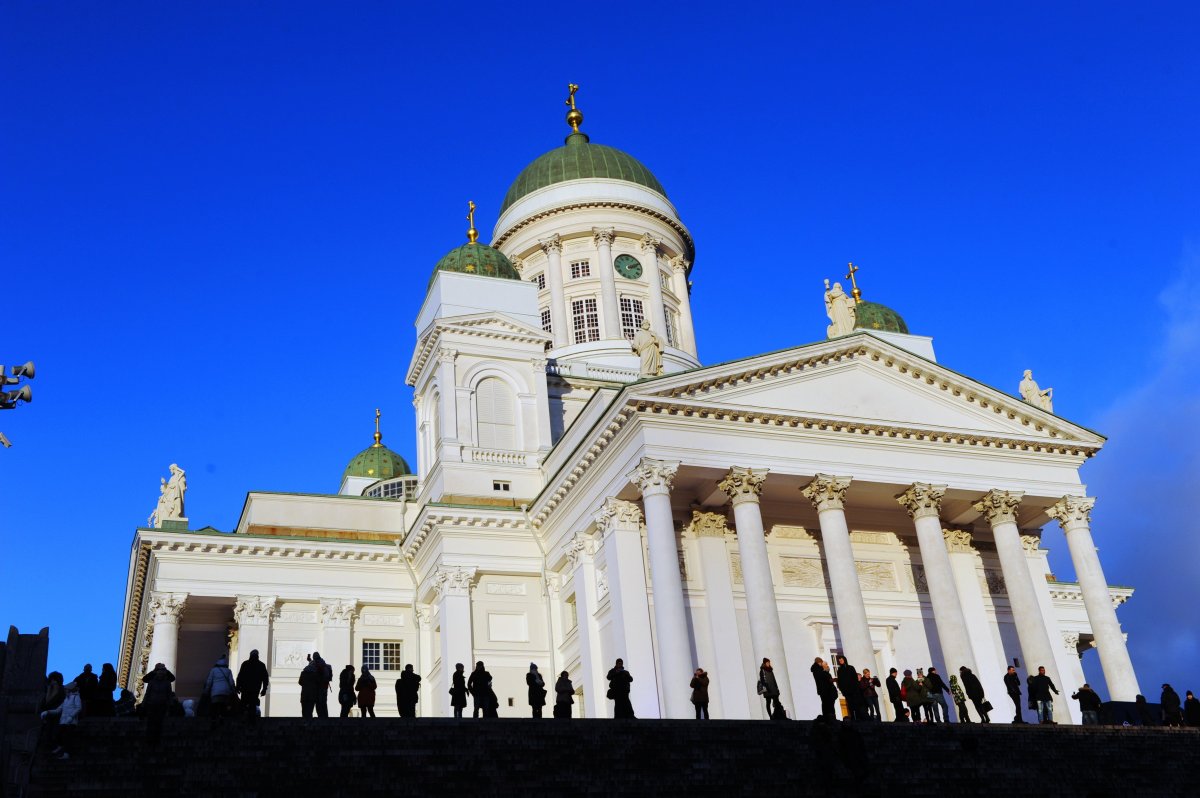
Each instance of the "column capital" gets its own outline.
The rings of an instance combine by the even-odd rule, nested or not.
[[[548,359],[541,357],[536,357],[530,359],[531,367],[535,374],[543,374],[546,372],[546,368],[548,364]]]
[[[929,517],[938,517],[940,510],[940,504],[947,488],[947,485],[935,485],[927,483],[914,482],[907,490],[895,497],[896,500],[914,520]]]
[[[729,496],[732,500],[734,505],[747,501],[758,503],[762,488],[769,472],[768,468],[755,470],[748,468],[733,466],[723,480],[718,483],[718,488]]]
[[[961,529],[943,528],[943,535],[948,551],[952,553],[975,553],[972,534],[969,530]]]
[[[656,257],[661,242],[648,233],[642,236],[639,242],[640,249],[652,257]]]
[[[1003,523],[1016,523],[1016,517],[1017,511],[1024,494],[1019,491],[1009,491],[993,489],[979,499],[972,505],[974,510],[981,513],[993,527]]]
[[[669,265],[674,273],[681,273],[686,276],[687,269],[691,264],[681,255],[670,258]]]
[[[636,468],[627,475],[627,479],[638,487],[643,496],[669,493],[680,464],[679,461],[660,460],[647,457],[643,457]]]
[[[514,256],[509,260],[517,272],[518,274],[522,274],[524,269],[525,263],[524,259]]]
[[[565,547],[565,552],[569,562],[569,566],[572,570],[576,568],[583,562],[585,557],[595,556],[598,548],[598,544],[595,536],[583,533],[577,533],[574,537]]]
[[[1096,500],[1092,497],[1083,497],[1065,496],[1045,511],[1048,515],[1058,521],[1063,530],[1067,531],[1082,526],[1090,526],[1090,514]]]
[[[415,616],[419,629],[426,630],[431,629],[433,612],[431,606],[427,604],[418,604],[415,608]]]
[[[555,233],[545,239],[541,239],[538,243],[540,248],[548,255],[552,254],[560,254],[562,250],[562,244],[559,234]]]
[[[478,570],[472,567],[468,568],[458,567],[445,567],[436,569],[433,586],[439,598],[449,596],[464,597],[469,596]]]
[[[610,497],[603,504],[595,516],[596,523],[604,534],[619,528],[639,530],[642,522],[642,510],[634,503]]]
[[[547,595],[552,596],[556,596],[560,593],[562,585],[562,577],[559,573],[549,572],[544,579]]]
[[[1041,536],[1034,534],[1022,534],[1020,538],[1023,548],[1028,556],[1040,551]]]
[[[688,528],[690,532],[698,537],[716,537],[723,538],[729,532],[726,515],[719,513],[694,510]]]
[[[276,596],[237,595],[234,610],[235,619],[239,627],[244,626],[266,626],[274,618],[277,600]]]
[[[438,350],[437,359],[439,363],[445,363],[454,364],[458,354],[457,350],[450,348],[443,348]]]
[[[319,614],[322,624],[327,628],[348,628],[353,620],[357,615],[358,601],[353,599],[331,598],[320,598]]]
[[[852,481],[852,477],[817,474],[812,481],[801,489],[801,493],[812,502],[813,506],[819,512],[831,509],[840,509],[844,508],[845,493]]]
[[[615,236],[615,229],[610,227],[609,228],[593,227],[592,229],[594,242],[598,246],[610,246]]]
[[[149,616],[155,624],[162,623],[177,624],[185,608],[188,594],[184,593],[152,592],[148,608]]]

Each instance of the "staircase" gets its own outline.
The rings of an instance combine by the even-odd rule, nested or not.
[[[310,720],[286,718],[214,723],[206,719],[168,719],[158,747],[148,746],[142,720],[93,719],[81,723],[75,755],[63,762],[49,757],[43,746],[34,763],[29,796],[357,796],[365,794],[541,795],[682,794],[780,798],[791,795],[964,797],[969,796],[1195,796],[1200,729],[982,725],[816,724],[812,722],[555,720],[349,719]]]

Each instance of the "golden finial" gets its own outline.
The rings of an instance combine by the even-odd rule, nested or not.
[[[862,302],[861,295],[861,290],[858,288],[856,280],[856,273],[860,269],[851,262],[848,265],[848,272],[846,278],[851,280],[852,286],[852,295],[856,304],[860,304]]]
[[[579,88],[579,84],[568,83],[569,96],[565,103],[571,108],[566,117],[566,121],[572,128],[575,133],[579,133],[579,128],[584,118],[582,113],[576,108],[575,99],[575,95]]]
[[[376,408],[375,415],[375,423],[374,442],[373,447],[382,447],[381,439],[380,424],[381,413],[379,408]]]
[[[472,201],[468,202],[469,209],[467,217],[466,217],[469,223],[469,229],[467,232],[468,241],[473,244],[477,243],[478,233],[474,223],[474,214],[476,207],[475,203]]]

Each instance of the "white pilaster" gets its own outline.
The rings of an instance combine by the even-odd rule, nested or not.
[[[680,336],[679,347],[697,357],[698,353],[690,304],[690,294],[688,285],[687,272],[690,263],[678,255],[669,262],[672,272],[672,286],[679,303],[680,318],[679,331]]]
[[[717,487],[731,497],[753,648],[753,662],[760,663],[763,658],[770,658],[780,691],[779,700],[787,711],[796,712],[791,691],[791,683],[786,657],[760,508],[760,493],[768,473],[766,469],[755,470],[734,466]]]
[[[1036,673],[1038,667],[1044,666],[1061,693],[1064,688],[1055,659],[1055,649],[1052,645],[1026,558],[1016,521],[1016,515],[1023,493],[998,490],[993,490],[974,503],[974,509],[982,514],[991,526],[1025,666],[1029,673]],[[1064,701],[1055,699],[1055,711],[1065,718],[1068,714],[1068,707]]]
[[[448,692],[450,681],[458,663],[462,663],[468,675],[474,667],[470,592],[476,576],[476,568],[439,568],[435,573],[433,585],[437,594],[438,613],[441,632],[441,665],[445,680],[446,688],[440,697],[442,715],[448,717],[453,715]]]
[[[357,601],[352,599],[330,598],[321,598],[319,612],[322,630],[322,636],[320,653],[325,661],[332,666],[335,676],[347,664],[353,664],[352,638],[351,625],[357,614]]]
[[[153,626],[148,671],[153,669],[157,663],[163,663],[168,670],[177,675],[178,659],[178,638],[180,618],[185,609],[188,593],[152,592],[148,608],[149,619]]]
[[[550,293],[550,304],[553,346],[558,349],[570,343],[569,324],[566,308],[563,273],[561,262],[562,243],[558,234],[554,234],[539,244],[549,259],[546,269],[546,278]]]
[[[836,625],[843,651],[849,662],[860,672],[865,668],[870,668],[874,674],[879,672],[857,571],[844,512],[845,493],[852,478],[819,474],[801,492],[810,500],[818,512],[824,558],[833,596]]]
[[[548,362],[546,358],[535,358],[530,361],[533,374],[533,384],[536,406],[533,411],[536,418],[536,444],[539,452],[548,452],[553,445],[550,417],[548,384],[546,377],[546,367]]]
[[[414,609],[414,614],[418,628],[419,645],[420,649],[419,660],[420,675],[428,680],[433,669],[434,655],[433,610],[429,604],[418,604]],[[420,716],[431,717],[436,714],[433,689],[420,690]],[[448,673],[444,666],[441,671],[443,686],[441,692],[446,693],[449,689],[453,671],[453,666]]]
[[[237,595],[235,600],[234,615],[238,630],[239,658],[243,661],[248,659],[251,650],[257,650],[260,660],[268,665],[272,662],[271,649],[271,624],[275,614],[277,597],[272,596]],[[260,699],[262,716],[269,716],[269,708],[270,692]],[[240,662],[230,661],[230,666],[236,675]]]
[[[694,511],[690,527],[697,538],[701,575],[703,581],[714,661],[710,668],[716,688],[711,695],[713,716],[725,719],[751,719],[747,690],[748,679],[743,660],[734,600],[727,540],[728,531],[725,517],[717,513]]]
[[[647,527],[647,545],[654,600],[654,629],[658,653],[658,671],[665,710],[663,717],[683,719],[693,716],[694,710],[690,702],[690,682],[694,667],[688,632],[687,613],[684,604],[678,552],[670,498],[670,490],[679,462],[657,460],[644,457],[627,478],[638,487],[642,495]]]
[[[962,608],[943,534],[939,514],[941,501],[947,487],[917,482],[895,498],[914,521],[936,627],[942,651],[943,673],[956,675],[960,667],[965,666],[978,675],[979,670]]]
[[[458,353],[452,349],[440,349],[438,353],[438,388],[439,396],[438,419],[441,429],[435,430],[433,440],[438,442],[437,459],[442,461],[459,459],[458,404],[455,361]]]
[[[620,321],[618,298],[616,288],[611,244],[615,233],[614,228],[599,228],[593,227],[592,231],[597,250],[597,257],[601,289],[601,338],[606,339],[617,339],[624,338]]]
[[[1120,701],[1133,701],[1140,691],[1139,685],[1110,595],[1090,529],[1090,514],[1095,498],[1065,496],[1048,510],[1049,515],[1059,521],[1065,535],[1089,620],[1111,700]]]
[[[584,713],[587,718],[600,718],[611,717],[611,706],[606,699],[607,686],[604,678],[607,672],[602,661],[599,624],[594,616],[599,599],[596,575],[595,556],[599,545],[595,536],[579,533],[567,547],[567,551],[575,594],[575,606],[580,654],[581,672],[578,685],[583,691]]]
[[[641,531],[642,512],[635,504],[609,497],[597,515],[597,525],[603,532],[603,545],[610,605],[612,637],[615,650],[606,658],[602,677],[616,658],[623,658],[626,668],[634,677],[630,698],[637,717],[654,718],[661,717],[653,638],[651,630]],[[611,704],[605,707],[606,715],[611,714]]]
[[[667,340],[661,278],[658,255],[660,242],[647,233],[643,237],[640,242],[640,246],[643,253],[644,264],[644,272],[649,282],[649,317],[653,331],[665,341]]]

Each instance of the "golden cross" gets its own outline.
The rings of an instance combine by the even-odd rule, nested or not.
[[[381,440],[380,423],[381,413],[379,408],[376,408],[375,415],[375,432],[374,434],[375,446],[381,446]]]
[[[468,241],[471,243],[476,243],[478,237],[478,233],[475,227],[474,220],[474,214],[476,207],[475,203],[469,200],[468,204],[469,208],[468,214],[466,218],[469,222],[469,230],[467,231]]]
[[[569,93],[569,98],[564,102],[573,110],[575,110],[575,95],[579,88],[579,84],[568,83]]]
[[[848,272],[846,278],[851,280],[852,286],[852,295],[856,304],[861,303],[861,292],[856,283],[856,273],[860,269],[851,262],[848,265]]]

